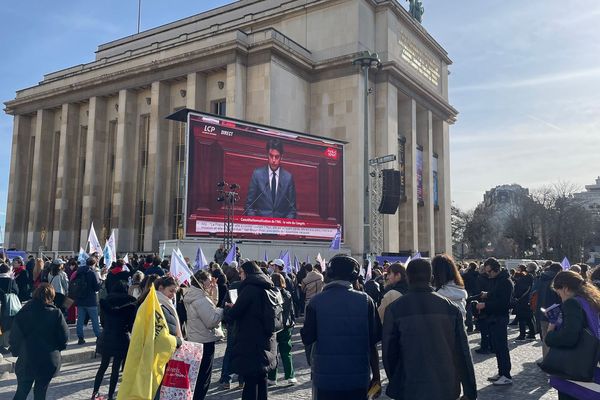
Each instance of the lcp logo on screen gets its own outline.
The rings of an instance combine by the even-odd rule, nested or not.
[[[325,154],[328,158],[336,160],[338,159],[338,150],[330,147],[326,149]]]

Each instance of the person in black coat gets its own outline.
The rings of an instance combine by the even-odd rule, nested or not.
[[[515,273],[514,277],[515,281],[514,294],[515,304],[514,309],[519,326],[520,333],[516,340],[535,339],[535,328],[533,322],[533,314],[529,304],[529,299],[533,283],[533,277],[523,270]],[[526,328],[530,329],[526,337]]]
[[[407,273],[410,291],[386,307],[383,328],[382,347],[383,363],[389,381],[386,394],[393,399],[419,400],[423,399],[452,400],[459,398],[462,384],[464,399],[473,400],[477,398],[477,389],[473,364],[460,310],[447,299],[437,294],[431,286],[432,268],[430,262],[424,259],[415,259],[408,264]]]
[[[114,287],[117,282],[122,282],[127,285],[129,277],[132,275],[128,268],[126,267],[125,263],[122,259],[118,259],[113,265],[108,272],[106,277],[105,284],[106,289],[107,293],[111,293]]]
[[[105,373],[112,357],[113,361],[108,394],[108,399],[112,399],[114,394],[119,377],[119,371],[127,353],[130,339],[130,335],[136,315],[136,299],[127,294],[127,285],[118,279],[112,286],[110,291],[106,298],[100,300],[100,307],[104,317],[104,328],[98,340],[96,352],[102,356],[101,363],[96,375],[92,397],[93,399],[97,396]]]
[[[498,260],[494,258],[488,258],[484,263],[484,272],[488,275],[490,288],[488,292],[482,292],[482,301],[476,305],[478,310],[485,310],[488,322],[491,341],[496,354],[498,369],[498,374],[488,378],[496,386],[508,385],[512,384],[510,353],[508,347],[507,329],[509,321],[509,316],[510,304],[513,293],[513,284],[506,269],[502,268]]]
[[[33,299],[26,304],[15,317],[10,342],[13,355],[18,357],[15,369],[18,387],[13,400],[25,400],[35,382],[34,395],[35,400],[45,399],[47,389],[51,380],[60,370],[61,362],[60,351],[65,349],[68,339],[68,328],[62,312],[53,305],[55,293],[54,288],[47,283],[43,283],[33,292]]]
[[[236,321],[235,333],[231,350],[231,370],[243,376],[245,383],[242,395],[242,400],[267,400],[267,374],[270,369],[276,368],[276,340],[274,334],[266,334],[263,319],[265,303],[267,299],[266,291],[275,289],[273,283],[267,275],[263,274],[257,264],[253,262],[245,262],[240,268],[240,278],[242,282],[239,287],[237,301],[233,305],[226,303],[225,318],[230,321]]]
[[[9,338],[14,316],[8,315],[7,299],[7,295],[12,293],[13,294],[19,295],[19,288],[16,282],[10,274],[10,267],[6,264],[2,263],[0,266],[0,326],[1,330],[0,337],[0,353],[5,354],[9,353]]]
[[[25,302],[31,298],[31,289],[29,273],[26,268],[21,257],[17,255],[12,261],[12,270],[14,278],[16,283],[19,288],[19,292],[18,297],[21,302]]]

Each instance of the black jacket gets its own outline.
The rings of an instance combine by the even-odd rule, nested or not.
[[[551,284],[554,278],[559,272],[548,271],[544,271],[540,276],[535,286],[534,291],[538,293],[538,296],[536,310],[536,318],[540,321],[548,321],[544,313],[541,312],[540,308],[546,308],[554,304],[560,304],[561,302],[560,296],[551,288]]]
[[[6,312],[6,295],[10,293],[14,294],[19,295],[19,288],[16,282],[13,278],[3,277],[0,280],[0,326],[3,330],[7,331],[11,329],[12,323],[14,317],[9,317]]]
[[[273,289],[274,285],[268,276],[262,273],[250,274],[241,283],[238,290],[238,298],[235,304],[225,311],[225,318],[236,322],[235,326],[236,330],[231,349],[231,356],[232,370],[241,375],[251,375],[261,373],[265,373],[270,369],[276,368],[276,342],[274,334],[269,336],[264,334],[263,311],[266,300],[266,289]]]
[[[479,293],[477,279],[478,281],[479,273],[475,270],[467,270],[462,276],[464,283],[465,289],[470,297]]]
[[[283,301],[283,323],[285,328],[293,327],[295,323],[295,316],[292,301],[292,297],[290,293],[286,289],[278,288],[277,290],[281,293]]]
[[[104,316],[104,321],[103,330],[97,342],[97,352],[103,355],[124,358],[127,353],[130,339],[130,335],[136,315],[136,299],[124,293],[109,293],[106,298],[100,300],[100,308]]]
[[[382,287],[375,279],[371,279],[365,283],[364,287],[366,292],[371,298],[374,302],[376,307],[380,305],[383,295]]]
[[[15,370],[18,377],[23,378],[52,377],[59,371],[61,363],[60,351],[65,349],[68,339],[68,328],[61,311],[53,305],[46,305],[37,300],[32,300],[25,305],[15,317],[10,338],[11,353],[18,358]]]
[[[527,274],[527,275],[518,277],[515,282],[514,291],[514,298],[516,302],[514,308],[515,313],[518,318],[526,318],[532,316],[531,309],[529,305],[529,299],[531,294],[531,290],[533,285],[533,279],[531,275]]]
[[[97,277],[95,272],[90,269],[87,265],[83,265],[77,269],[75,279],[81,279],[82,274],[86,280],[87,284],[87,291],[79,297],[75,299],[77,306],[88,307],[95,307],[98,305],[97,300],[97,293],[100,289],[100,283]]]
[[[501,269],[501,270],[497,277],[489,280],[489,289],[487,297],[483,301],[485,304],[485,313],[491,317],[508,317],[509,314],[510,304],[513,292],[513,284],[506,269]]]
[[[176,337],[177,342],[176,345],[178,349],[182,345],[183,341],[181,337],[177,336],[177,330],[178,316],[173,314],[170,308],[166,307],[161,304],[161,306],[165,319],[170,334]]]
[[[107,293],[113,293],[113,287],[117,281],[122,281],[126,284],[128,284],[129,277],[132,276],[130,272],[123,270],[119,267],[114,267],[109,270],[106,277],[105,284],[106,289]]]
[[[445,298],[435,293],[431,287],[411,287],[408,293],[389,305],[386,310],[384,319],[382,344],[383,354],[383,362],[389,382],[386,392],[388,396],[394,399],[411,400],[433,399],[438,400],[456,400],[461,394],[461,382],[468,399],[475,399],[477,391],[473,364],[461,312]]]

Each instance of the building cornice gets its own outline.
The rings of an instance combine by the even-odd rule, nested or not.
[[[448,57],[448,53],[446,51],[428,32],[424,27],[413,18],[405,8],[401,6],[397,0],[365,0],[377,9],[384,9],[386,8],[391,9],[401,22],[411,29],[413,33],[425,43],[428,47],[431,50],[438,56],[448,65],[452,65],[452,60]]]

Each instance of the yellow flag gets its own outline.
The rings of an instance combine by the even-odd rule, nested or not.
[[[138,310],[133,328],[122,379],[118,394],[117,400],[153,400],[164,374],[166,365],[176,348],[176,338],[169,333],[163,312],[156,295],[155,289],[152,285],[150,291]]]

